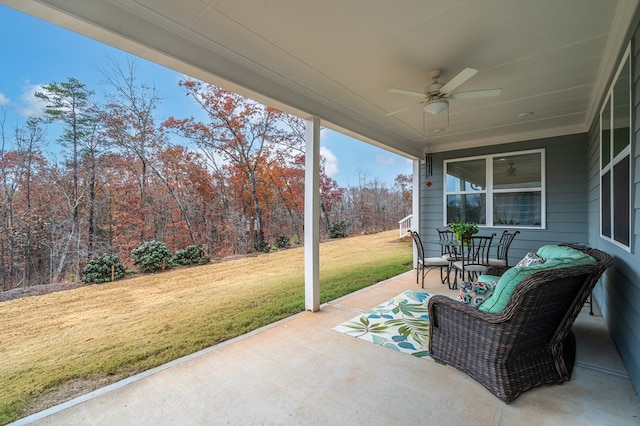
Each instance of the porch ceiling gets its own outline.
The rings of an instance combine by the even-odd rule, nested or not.
[[[0,0],[4,4],[185,73],[303,117],[316,116],[323,120],[323,125],[409,157],[421,157],[426,150],[434,152],[587,131],[621,49],[638,0],[585,1],[581,0],[408,0],[397,2],[377,0],[179,0]],[[467,66],[480,70],[457,91],[503,88],[500,97],[451,101],[450,114],[428,115],[418,106],[388,117],[387,113],[417,103],[420,99],[388,93],[390,87],[420,92],[429,81],[429,70],[442,69],[442,81],[446,82]],[[524,118],[518,116],[527,111],[535,114]]]

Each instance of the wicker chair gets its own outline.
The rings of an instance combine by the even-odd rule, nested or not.
[[[558,384],[570,380],[575,359],[576,343],[571,327],[595,284],[607,268],[613,264],[613,258],[600,250],[572,244],[561,244],[583,251],[596,259],[596,264],[543,271],[531,275],[518,284],[505,309],[500,314],[490,314],[442,295],[435,295],[430,298],[428,308],[431,325],[429,345],[430,355],[437,361],[451,365],[466,373],[484,386],[497,397],[507,403],[511,402],[523,392],[534,387],[546,384]]]

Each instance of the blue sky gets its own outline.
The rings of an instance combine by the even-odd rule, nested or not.
[[[38,115],[39,106],[32,95],[41,86],[53,82],[61,82],[73,77],[98,94],[102,92],[100,68],[105,66],[109,55],[125,64],[127,54],[111,47],[9,8],[0,5],[0,39],[3,40],[0,73],[0,109],[6,112],[6,126],[8,130],[21,123],[29,116]],[[321,152],[327,160],[327,173],[342,186],[358,186],[363,178],[370,182],[375,179],[390,187],[398,174],[412,174],[411,162],[407,159],[325,128],[322,133]],[[163,100],[160,110],[161,118],[190,116],[197,114],[197,108],[176,84],[184,75],[139,58],[136,61],[138,79],[153,83]]]

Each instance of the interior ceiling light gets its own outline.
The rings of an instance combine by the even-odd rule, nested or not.
[[[424,111],[433,115],[439,114],[440,113],[448,108],[448,101],[444,99],[436,99],[426,103],[424,107]]]

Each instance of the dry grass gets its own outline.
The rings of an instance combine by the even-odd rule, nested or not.
[[[244,333],[304,309],[304,264],[302,247],[268,254],[172,271],[34,297],[29,297],[0,303],[0,423],[5,423],[117,380]],[[411,257],[411,242],[397,242],[397,230],[377,234],[330,241],[321,245],[321,298],[324,302],[407,270]]]

